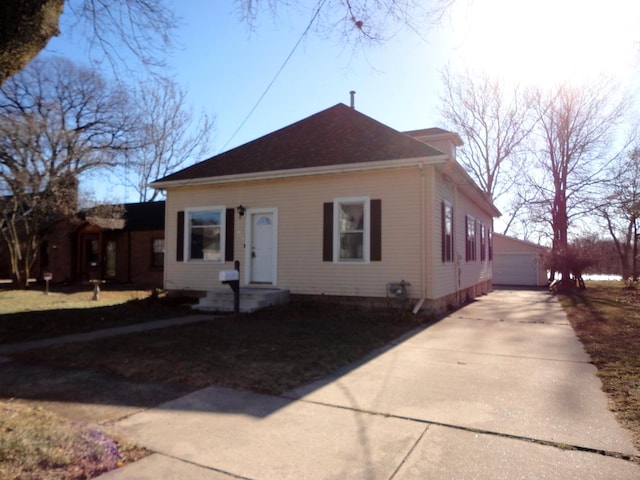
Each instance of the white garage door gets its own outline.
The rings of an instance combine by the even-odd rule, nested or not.
[[[535,254],[499,254],[495,253],[493,260],[493,284],[500,285],[518,285],[537,286],[537,259]]]

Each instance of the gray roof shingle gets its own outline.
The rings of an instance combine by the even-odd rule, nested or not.
[[[343,104],[336,105],[248,143],[203,161],[160,179],[155,182],[166,182],[244,174],[257,173],[368,162],[426,157],[440,155],[440,151],[381,123]]]

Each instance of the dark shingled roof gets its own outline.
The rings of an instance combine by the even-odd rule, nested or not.
[[[405,134],[391,128],[343,104],[338,104],[267,135],[167,176],[156,182],[176,181],[232,175],[275,171],[389,160],[414,158],[440,155],[441,152]]]
[[[120,230],[137,231],[164,230],[165,218],[165,201],[158,201],[156,202],[130,203],[121,205],[124,209],[121,216],[114,218],[107,216],[100,216],[105,214],[105,212],[101,212],[95,208],[91,208],[81,212],[80,215],[83,220],[89,223],[97,226],[104,230]],[[113,211],[113,215],[117,215],[117,211]],[[115,208],[119,205],[113,205]]]
[[[158,201],[156,202],[132,203],[124,204],[125,212],[125,230],[139,231],[154,230],[164,230],[165,220],[165,201]]]

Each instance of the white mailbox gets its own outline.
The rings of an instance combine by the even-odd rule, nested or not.
[[[238,281],[239,279],[239,272],[236,270],[223,270],[219,272],[219,281],[224,282],[234,281]]]

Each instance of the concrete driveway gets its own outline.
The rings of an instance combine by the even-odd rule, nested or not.
[[[406,337],[336,374],[278,397],[261,395],[221,388],[208,388],[121,420],[112,426],[119,434],[157,452],[144,460],[99,477],[104,480],[173,478],[186,479],[407,479],[640,479],[640,467],[627,458],[638,455],[627,432],[615,421],[592,365],[555,299],[544,291],[498,290],[459,310],[434,325]]]

